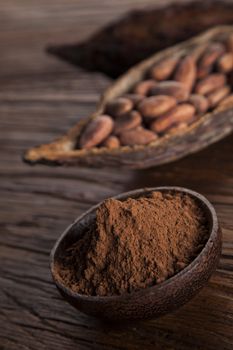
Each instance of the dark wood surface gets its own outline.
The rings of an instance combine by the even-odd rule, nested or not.
[[[233,349],[233,149],[233,140],[231,136],[199,153],[168,165],[147,170],[135,171],[104,169],[95,170],[76,168],[50,168],[39,166],[31,168],[21,162],[21,154],[27,148],[37,144],[47,142],[60,135],[78,120],[93,111],[99,95],[110,82],[107,78],[100,74],[91,74],[75,68],[46,55],[43,50],[47,43],[61,43],[84,39],[98,28],[133,7],[141,7],[156,1],[114,0],[101,2],[96,0],[80,1],[69,0],[49,1],[10,0],[1,2],[0,11],[0,152],[0,223],[1,227],[0,242],[0,349],[14,350],[61,349],[202,349]],[[107,197],[136,188],[161,185],[175,185],[188,187],[205,195],[215,205],[223,231],[223,246],[221,259],[218,268],[207,285],[193,300],[176,312],[160,319],[125,325],[102,324],[96,320],[78,312],[62,300],[51,280],[49,269],[49,253],[55,241],[66,227],[79,215],[92,205]]]

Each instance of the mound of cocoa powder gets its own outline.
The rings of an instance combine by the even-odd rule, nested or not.
[[[130,198],[124,201],[109,199],[103,202],[97,210],[95,223],[83,237],[67,249],[56,268],[58,277],[60,281],[75,292],[90,295],[115,295],[133,291],[160,283],[177,273],[190,263],[200,251],[208,238],[208,224],[202,209],[192,197],[186,194],[154,192],[147,196],[136,199]]]

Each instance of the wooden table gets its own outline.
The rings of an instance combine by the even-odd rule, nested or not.
[[[62,0],[56,1],[2,0],[0,8],[0,80],[0,158],[1,194],[0,207],[1,243],[0,256],[0,349],[15,350],[61,349],[65,350],[74,349],[226,349],[233,349],[233,156],[233,140],[231,136],[199,153],[168,165],[148,170],[134,171],[105,169],[95,170],[75,168],[50,168],[42,166],[30,167],[21,162],[22,151],[33,145],[50,141],[72,126],[79,118],[87,116],[94,108],[99,95],[111,81],[99,73],[91,74],[71,66],[45,54],[44,49],[47,43],[62,43],[85,39],[96,29],[133,7],[142,7],[155,1],[126,0],[122,1],[72,0]],[[204,194],[215,205],[223,231],[223,243],[222,256],[218,268],[205,288],[188,304],[176,312],[162,318],[118,327],[102,323],[76,311],[62,300],[51,280],[49,269],[49,253],[55,241],[66,227],[79,215],[92,205],[109,196],[140,187],[158,185],[172,185],[185,186]]]

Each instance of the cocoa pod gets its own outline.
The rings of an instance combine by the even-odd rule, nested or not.
[[[138,94],[143,96],[147,96],[149,92],[151,89],[152,88],[156,86],[156,81],[151,79],[152,80],[145,80],[138,83],[136,85],[133,90],[134,95],[135,94]]]
[[[114,123],[111,117],[107,115],[101,115],[96,118],[88,123],[80,138],[80,140],[79,144],[80,148],[88,149],[92,147],[96,146],[102,142],[112,131],[113,129]]]
[[[218,70],[222,73],[228,73],[233,70],[233,52],[229,52],[231,53],[227,53],[220,57],[218,61]]]
[[[146,98],[138,105],[138,109],[142,115],[143,117],[150,118],[154,118],[160,116],[160,115],[165,113],[176,105],[176,100],[173,96],[157,95],[159,96],[154,96]]]
[[[126,130],[132,129],[140,125],[142,121],[142,118],[139,112],[134,110],[129,112],[120,118],[118,118],[115,122],[114,130],[113,130],[115,134],[118,134]]]
[[[110,149],[112,149],[120,147],[120,142],[118,138],[116,136],[112,135],[108,137],[101,145],[101,146],[106,147]]]
[[[219,104],[219,102],[225,98],[227,96],[228,96],[231,90],[229,86],[224,86],[217,89],[215,90],[207,96],[207,98],[208,96],[209,106],[213,108],[214,107]]]
[[[156,140],[157,139],[157,135],[153,132],[144,128],[140,126],[139,127],[123,132],[119,135],[120,141],[122,145],[134,146],[135,145],[145,145],[150,143]]]
[[[115,118],[119,117],[132,110],[133,106],[133,102],[129,99],[124,97],[119,97],[109,102],[106,107],[106,113],[114,117]]]
[[[159,81],[166,80],[170,77],[174,70],[176,65],[178,62],[178,57],[170,57],[168,58],[163,60],[155,64],[151,69],[149,75],[150,73],[151,78],[152,78]]]
[[[208,46],[203,54],[199,60],[198,64],[198,68],[201,69],[211,68],[218,59],[225,51],[225,48],[223,44],[219,43],[212,43],[212,44]]]
[[[184,103],[177,106],[173,109],[150,124],[150,129],[155,132],[158,133],[162,133],[171,127],[175,124],[190,122],[192,120],[195,113],[195,109],[192,105],[187,103]]]
[[[126,130],[119,135],[119,140],[125,138],[125,144],[131,142],[132,146],[144,143],[144,147],[120,147],[116,150],[111,150],[110,146],[113,135],[114,120],[109,117],[111,126],[106,134],[93,143],[93,147],[80,149],[80,141],[93,123],[98,123],[98,118],[102,117],[107,105],[114,100],[127,94],[131,94],[134,86],[138,85],[139,80],[147,76],[153,66],[169,57],[180,57],[192,55],[193,52],[198,52],[199,57],[203,57],[204,48],[208,46],[213,42],[226,40],[227,36],[233,35],[233,27],[223,27],[215,28],[187,42],[184,42],[155,55],[131,69],[109,87],[102,97],[93,115],[89,118],[81,120],[63,136],[48,144],[38,146],[27,151],[24,155],[25,162],[32,164],[41,163],[49,165],[60,165],[64,164],[94,166],[108,166],[134,168],[146,168],[175,160],[197,151],[228,135],[233,129],[233,97],[232,90],[230,95],[222,99],[217,106],[210,109],[203,115],[199,114],[198,107],[195,107],[198,114],[194,114],[194,101],[191,107],[192,111],[180,113],[165,121],[166,125],[162,124],[161,137],[148,128],[150,123],[164,122],[164,117],[174,109],[191,103],[189,91],[185,87],[186,103],[178,104],[169,111],[151,120],[145,119],[145,125],[134,129]],[[226,86],[225,77],[218,79],[218,85],[213,78],[209,77],[208,85],[214,85],[215,92],[222,87]],[[203,79],[197,82],[207,97],[214,92],[213,87],[203,88]],[[128,112],[138,108],[139,104],[130,99],[131,108]],[[176,93],[170,91],[167,96],[177,97]],[[231,75],[228,74],[226,83],[230,84]],[[155,90],[154,84],[160,85],[167,82],[152,82]],[[199,120],[190,127],[186,127],[196,119]],[[170,133],[169,137],[163,137],[163,132]],[[171,84],[182,84],[180,82],[174,81]],[[120,112],[119,119],[125,115]],[[159,142],[151,142],[157,138]],[[146,94],[150,93],[150,87]],[[110,147],[102,147],[104,144]],[[199,111],[204,110],[199,107]]]
[[[193,95],[190,95],[188,102],[192,104],[196,110],[197,114],[201,114],[205,113],[208,109],[209,108],[209,104],[208,100],[205,96],[196,94],[191,94]]]
[[[218,73],[214,73],[216,74],[212,74],[205,78],[201,80],[196,84],[195,91],[197,94],[201,94],[205,95],[208,94],[214,90],[219,88],[223,86],[226,82],[226,78],[224,74]]]
[[[174,80],[175,80],[184,84],[188,90],[189,91],[191,91],[195,81],[196,77],[196,73],[197,69],[196,68],[196,64],[193,57],[191,55],[183,58],[178,65],[177,69],[174,76]]]
[[[189,92],[185,85],[183,83],[175,81],[162,81],[164,82],[157,83],[157,85],[150,90],[150,95],[164,95],[173,96],[178,102],[187,100],[188,96],[189,96]]]

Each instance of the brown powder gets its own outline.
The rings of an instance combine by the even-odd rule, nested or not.
[[[67,249],[57,269],[60,280],[74,291],[82,294],[95,295],[115,295],[133,291],[160,283],[177,273],[190,263],[200,251],[207,239],[208,231],[206,218],[202,210],[193,198],[188,195],[176,193],[171,194],[158,192],[153,192],[150,196],[134,199],[130,198],[124,201],[108,199],[97,209],[95,226],[86,233],[84,237]]]

